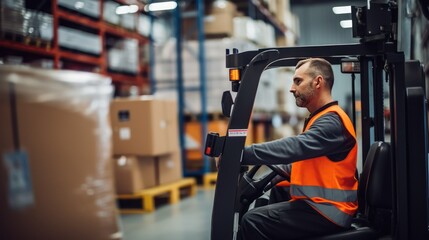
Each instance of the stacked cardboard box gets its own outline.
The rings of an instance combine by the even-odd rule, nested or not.
[[[143,189],[176,181],[182,179],[182,170],[181,155],[179,149],[177,106],[176,101],[158,99],[151,96],[145,96],[136,98],[119,98],[112,101],[110,109],[110,114],[113,133],[113,151],[115,158],[116,185],[118,194],[130,194],[135,193]]]
[[[229,1],[218,1],[213,2],[210,8],[210,13],[205,19],[205,33],[209,35],[219,35],[232,36],[234,31],[233,24],[233,19],[237,14],[237,7],[233,2]]]
[[[120,239],[117,213],[115,204],[111,158],[111,134],[108,111],[112,89],[109,78],[96,74],[70,71],[44,70],[18,66],[0,66],[0,130],[0,210],[0,239]]]
[[[126,194],[135,193],[143,189],[155,186],[156,184],[155,167],[155,163],[154,158],[148,157],[124,156],[120,156],[115,158],[115,165],[114,169],[115,179],[116,192],[119,194]]]
[[[233,20],[236,16],[240,14],[237,10],[237,7],[233,1],[220,0],[216,0],[211,3],[208,7],[204,17],[204,32],[209,38],[228,37],[232,37],[234,33],[234,27]],[[193,31],[197,25],[198,17],[188,17],[183,19],[183,32],[182,34],[186,36],[187,39],[191,39],[195,40],[198,39],[198,31]]]

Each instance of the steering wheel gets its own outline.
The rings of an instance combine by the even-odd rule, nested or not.
[[[266,165],[271,171],[265,174],[258,179],[254,179],[255,175],[261,167],[263,165],[255,165],[248,171],[243,174],[240,180],[239,185],[239,196],[240,208],[239,206],[240,217],[247,211],[251,203],[255,200],[261,196],[270,189],[276,185],[276,183],[281,181],[275,180],[278,182],[271,182],[276,176],[280,176],[288,181],[291,177],[277,165]]]
[[[272,187],[278,182],[281,182],[277,178],[276,182],[271,182],[275,177],[279,175],[286,180],[290,180],[290,176],[282,169],[276,165],[265,165],[272,171],[266,174],[265,174],[260,178],[254,179],[256,172],[260,169],[262,165],[255,165],[248,171],[243,174],[240,181],[239,188],[241,199],[245,205],[249,204],[250,202],[254,200]]]
[[[290,175],[288,174],[277,165],[265,165],[269,168],[274,172],[278,174],[280,176],[284,178],[289,181],[290,181]]]

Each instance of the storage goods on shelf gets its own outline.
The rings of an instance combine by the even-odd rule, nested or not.
[[[100,6],[101,2],[100,1],[88,0],[57,0],[57,4],[60,6],[72,11],[79,13],[98,19],[100,16]]]
[[[143,5],[136,1],[127,3],[121,0],[113,1],[96,1],[56,0],[37,6],[33,3],[25,5],[23,0],[14,1],[6,0],[0,0],[0,47],[2,51],[0,57],[2,61],[11,63],[10,59],[21,59],[13,63],[37,65],[32,62],[40,63],[39,59],[43,59],[44,63],[50,60],[54,64],[37,64],[40,66],[98,72],[111,77],[115,85],[122,84],[129,86],[137,86],[142,90],[148,83],[148,60],[142,61],[142,53],[149,42],[148,38],[137,33],[138,24],[137,17],[141,13],[117,15],[112,13],[114,6],[121,4],[138,4],[141,10]],[[117,21],[111,19],[114,15],[118,17]],[[26,5],[35,9],[25,9]],[[106,45],[109,40],[112,45]],[[115,61],[115,56],[121,61]],[[118,43],[111,43],[112,39]]]
[[[230,89],[230,83],[228,79],[228,72],[225,66],[225,52],[218,49],[226,49],[237,48],[241,51],[256,49],[256,47],[252,42],[242,39],[226,38],[220,39],[209,39],[204,42],[206,55],[205,65],[206,64],[207,107],[209,113],[222,111],[221,106],[221,98],[223,92]],[[175,43],[173,40],[155,48],[156,56],[158,56],[155,60],[154,73],[157,85],[159,89],[157,95],[167,96],[176,98],[175,89],[164,89],[161,87],[170,85],[174,83],[176,66],[174,53]],[[273,111],[277,109],[276,100],[277,75],[277,70],[268,70],[262,75],[260,80],[261,88],[257,95],[257,101],[255,101],[255,110]],[[199,72],[194,70],[198,62],[194,55],[198,48],[198,41],[185,41],[183,45],[182,57],[183,61],[183,81],[185,88],[199,88]],[[186,113],[192,113],[196,114],[201,113],[201,105],[200,96],[198,91],[190,91],[185,93],[185,102],[184,108]]]

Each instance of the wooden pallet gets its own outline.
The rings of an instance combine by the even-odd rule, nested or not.
[[[203,177],[203,184],[205,188],[209,188],[214,186],[217,180],[217,172],[212,172],[210,173],[206,173]]]
[[[123,208],[119,209],[120,213],[134,213],[153,212],[155,209],[155,198],[165,196],[169,199],[169,204],[175,204],[180,200],[181,190],[187,189],[190,197],[196,195],[197,187],[196,180],[193,178],[185,178],[176,182],[164,185],[162,185],[146,189],[134,194],[130,194],[118,195],[117,198],[119,200],[140,200],[142,204],[141,203],[142,208],[131,208],[125,209]]]
[[[4,32],[0,32],[0,39],[2,40],[6,40],[24,44],[25,45],[32,46],[48,50],[52,49],[51,48],[51,41],[47,40],[44,40],[40,38],[35,38],[27,36],[25,36],[15,33]]]
[[[24,40],[24,44],[37,47],[47,49],[45,50],[50,50],[51,48],[51,41],[45,40],[38,38],[25,37]]]

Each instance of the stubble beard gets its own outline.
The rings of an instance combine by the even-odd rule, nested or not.
[[[297,107],[303,107],[304,105],[305,100],[300,96],[302,95],[299,95],[295,96],[295,98]]]
[[[307,87],[309,87],[305,93],[303,94],[294,94],[295,99],[296,101],[296,105],[299,107],[305,107],[308,105],[309,101],[313,96],[314,94],[314,90],[312,84],[311,84]]]

